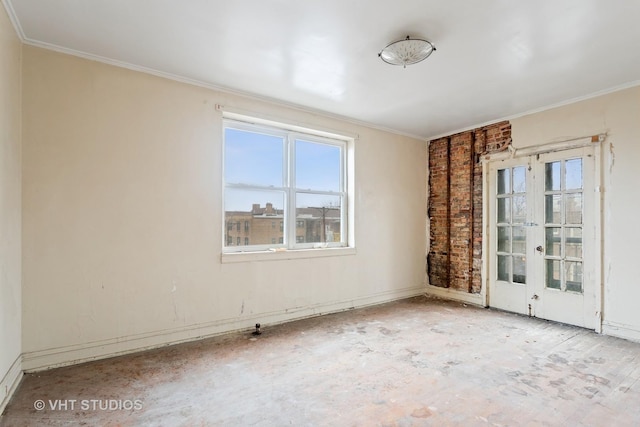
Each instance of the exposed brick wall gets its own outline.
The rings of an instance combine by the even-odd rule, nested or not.
[[[479,293],[481,288],[482,242],[482,165],[479,160],[481,155],[503,149],[511,140],[511,125],[506,121],[431,141],[429,145],[429,192],[430,246],[427,263],[430,285],[450,288],[466,292]]]

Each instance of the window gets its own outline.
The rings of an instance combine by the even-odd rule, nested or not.
[[[244,239],[244,245],[247,246],[249,245],[249,239],[250,238],[246,237]]]
[[[224,246],[225,252],[244,250],[268,250],[274,248],[294,249],[336,247],[348,246],[347,221],[348,194],[347,189],[347,140],[293,131],[277,127],[251,124],[234,120],[224,119],[224,216],[226,225],[236,222],[238,232],[241,218],[244,222],[245,244],[249,249],[232,247],[228,240]]]

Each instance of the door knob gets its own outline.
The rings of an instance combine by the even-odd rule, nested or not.
[[[537,251],[542,253],[543,251],[543,247],[540,245],[535,248],[536,250]]]

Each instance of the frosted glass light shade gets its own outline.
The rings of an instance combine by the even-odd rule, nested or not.
[[[378,55],[384,62],[393,65],[401,65],[406,68],[407,65],[411,65],[422,61],[431,55],[436,49],[432,43],[423,39],[412,39],[407,35],[406,39],[395,41],[386,46]]]

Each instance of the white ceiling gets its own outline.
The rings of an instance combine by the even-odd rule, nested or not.
[[[640,0],[290,0],[3,0],[25,42],[214,87],[255,95],[425,138],[445,134],[618,88],[640,83]],[[376,56],[386,44],[407,35],[428,38],[438,49],[427,61],[405,68],[387,65]]]

